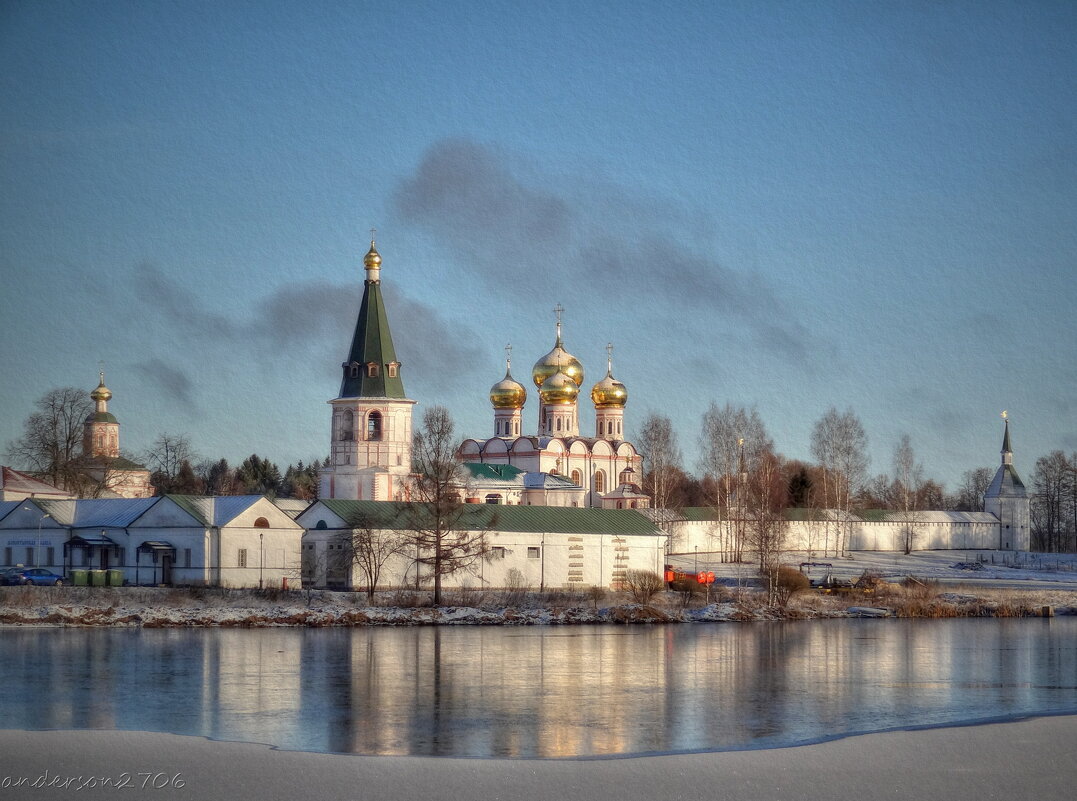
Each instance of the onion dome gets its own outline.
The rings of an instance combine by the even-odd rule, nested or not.
[[[520,409],[526,404],[526,390],[524,386],[512,378],[508,368],[505,377],[491,387],[489,397],[494,409]]]
[[[584,372],[582,364],[572,355],[564,349],[561,336],[561,326],[560,315],[563,310],[559,304],[554,311],[558,314],[556,339],[554,348],[534,364],[532,375],[535,386],[541,388],[545,381],[559,372],[563,373],[570,377],[578,387],[582,386],[584,378]]]
[[[90,397],[96,402],[106,402],[112,398],[112,392],[104,385],[103,376],[102,374],[101,380],[97,388],[90,393]]]
[[[595,384],[591,391],[591,398],[596,407],[624,407],[628,399],[627,389],[624,384],[612,377],[612,354],[613,348],[612,344],[607,344],[607,374],[602,380]]]
[[[97,389],[88,395],[96,400],[112,400],[112,392],[104,383],[104,379],[102,378],[100,383],[97,385]]]
[[[374,241],[372,237],[370,249],[364,258],[364,265],[366,269],[380,269],[382,259],[375,246]]]
[[[569,405],[575,403],[579,392],[579,388],[574,379],[564,371],[558,371],[544,380],[539,389],[539,393],[542,403],[549,405]]]
[[[628,399],[627,389],[624,384],[612,377],[611,373],[608,371],[605,377],[593,386],[591,393],[591,398],[596,407],[624,407]]]

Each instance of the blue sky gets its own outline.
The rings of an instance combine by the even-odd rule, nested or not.
[[[503,375],[503,345],[512,342],[518,379],[552,346],[555,304],[563,304],[565,346],[585,364],[587,388],[605,373],[605,344],[614,342],[614,374],[629,386],[628,428],[650,411],[670,414],[692,470],[701,415],[710,402],[756,405],[780,451],[808,459],[811,426],[831,405],[858,413],[869,435],[873,473],[889,471],[896,440],[907,431],[929,474],[953,486],[964,470],[997,464],[1002,408],[1010,411],[1019,471],[1053,448],[1077,449],[1077,10],[1073,3],[757,2],[743,3],[487,3],[5,2],[0,9],[0,260],[6,375],[0,386],[0,444],[17,436],[34,400],[56,385],[92,388],[103,360],[125,448],[138,452],[162,432],[188,433],[200,455],[238,461],[254,451],[283,465],[328,453],[329,409],[357,314],[370,227],[376,226],[390,317],[408,396],[449,407],[463,436],[493,433],[487,390]],[[532,391],[524,413],[528,429],[536,427],[537,399]],[[593,422],[588,402],[580,415],[585,434]]]

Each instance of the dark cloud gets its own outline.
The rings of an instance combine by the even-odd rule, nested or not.
[[[196,408],[196,404],[193,394],[194,383],[189,375],[173,363],[167,363],[160,359],[154,358],[134,365],[135,370],[146,378],[148,382],[158,387],[166,395],[189,407]]]
[[[315,282],[285,285],[251,304],[250,315],[233,319],[208,309],[198,297],[153,265],[142,265],[137,272],[135,284],[136,296],[153,310],[153,318],[168,327],[167,338],[185,345],[174,350],[178,358],[221,348],[233,356],[263,360],[270,351],[269,360],[289,364],[300,360],[331,383],[339,377],[339,364],[346,356],[362,299],[362,285]],[[396,347],[406,375],[427,377],[430,382],[450,387],[463,378],[457,366],[484,361],[484,353],[473,346],[431,306],[407,298],[394,287],[383,285]],[[171,367],[156,359],[138,365],[140,370],[177,396],[189,401],[193,383],[175,364]]]
[[[633,302],[649,297],[671,315],[684,310],[703,317],[714,312],[713,324],[726,328],[745,328],[759,345],[792,358],[804,357],[809,333],[762,275],[733,269],[713,256],[693,250],[668,231],[691,229],[699,224],[690,211],[658,206],[656,200],[627,197],[622,191],[579,189],[588,179],[578,176],[570,187],[547,177],[558,189],[538,188],[539,179],[527,181],[516,176],[507,158],[473,142],[450,139],[429,149],[416,171],[395,193],[395,204],[404,221],[434,233],[468,269],[496,292],[548,294],[551,286],[572,287],[593,304]]]

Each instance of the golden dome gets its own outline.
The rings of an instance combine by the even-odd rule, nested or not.
[[[549,404],[569,405],[576,402],[579,390],[574,378],[562,371],[558,371],[543,381],[539,389],[539,393],[542,403]]]
[[[112,398],[112,393],[104,384],[103,372],[100,377],[100,381],[98,387],[90,393],[91,399],[95,401],[104,401],[106,402]]]
[[[366,269],[380,269],[382,259],[380,255],[377,251],[373,240],[372,238],[370,249],[364,258],[364,264]]]
[[[591,398],[596,407],[624,407],[628,399],[627,389],[624,384],[612,377],[611,373],[607,371],[607,375],[602,380],[595,384],[591,391]]]
[[[494,409],[520,409],[525,405],[527,393],[525,387],[511,377],[511,373],[508,369],[504,378],[491,387],[489,397]]]

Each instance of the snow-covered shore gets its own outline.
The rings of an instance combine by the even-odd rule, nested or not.
[[[591,760],[514,760],[336,755],[279,751],[263,745],[214,741],[159,733],[112,731],[0,731],[0,797],[18,799],[82,798],[87,799],[144,798],[292,801],[297,798],[438,799],[445,801],[510,798],[519,801],[586,798],[595,801],[653,801],[666,798],[704,798],[725,801],[799,801],[820,796],[895,801],[922,798],[975,801],[991,798],[1069,801],[1077,780],[1071,745],[1077,738],[1077,716],[1063,716],[963,727],[877,733],[792,748]]]
[[[80,588],[57,588],[42,594],[39,588],[13,588],[0,594],[0,626],[89,627],[313,627],[462,625],[556,625],[733,622],[792,619],[820,619],[846,617],[1023,617],[1041,615],[1045,606],[1055,615],[1077,614],[1077,593],[1063,591],[1024,593],[1007,589],[972,593],[938,592],[928,597],[911,597],[903,593],[865,598],[846,598],[805,593],[796,597],[786,610],[765,606],[758,593],[740,592],[734,598],[682,610],[673,593],[663,593],[644,604],[623,600],[596,606],[560,598],[553,603],[539,595],[514,606],[498,603],[497,593],[487,594],[484,605],[408,606],[358,604],[366,597],[348,593],[321,593],[306,599],[302,593],[278,593],[269,597],[255,593],[217,593],[117,589],[96,593]]]

